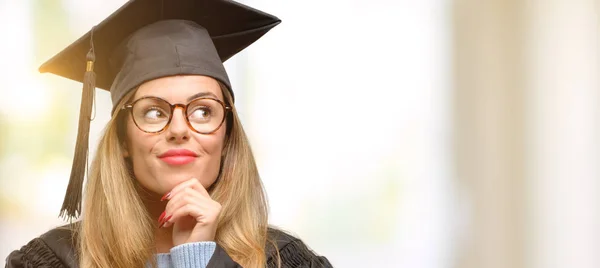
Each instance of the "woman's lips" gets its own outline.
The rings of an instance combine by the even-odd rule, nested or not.
[[[195,159],[195,157],[187,156],[169,156],[171,157],[166,157],[160,158],[160,159],[168,164],[173,165],[184,165],[193,162]]]
[[[168,164],[173,165],[184,165],[193,162],[197,156],[197,154],[189,150],[183,149],[172,149],[160,155],[159,156],[160,159]]]

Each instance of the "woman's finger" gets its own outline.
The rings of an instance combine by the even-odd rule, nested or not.
[[[190,179],[179,184],[172,189],[161,198],[161,201],[168,200],[169,200],[176,194],[182,190],[194,184],[194,180],[197,181],[197,179],[193,178]]]
[[[173,212],[170,216],[166,217],[162,226],[163,227],[167,228],[180,219],[184,217],[191,217],[195,219],[198,224],[205,225],[209,225],[214,224],[217,219],[220,212],[221,206],[216,202],[212,201],[208,204],[187,203],[180,206],[173,210]]]
[[[198,204],[203,202],[207,198],[202,195],[192,188],[188,187],[180,191],[171,198],[168,202],[165,208],[165,216],[171,215],[174,210],[188,203],[194,203]]]
[[[169,200],[175,195],[182,190],[187,188],[191,188],[196,190],[202,194],[209,197],[208,193],[204,187],[197,178],[192,178],[186,181],[185,181],[174,187],[171,191],[164,195],[161,199],[161,201],[168,200]]]

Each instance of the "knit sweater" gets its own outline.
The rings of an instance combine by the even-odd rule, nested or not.
[[[216,242],[196,242],[194,243],[188,243],[176,246],[171,249],[169,253],[162,253],[154,255],[155,256],[158,268],[205,268],[212,256],[216,248]],[[150,268],[151,267],[150,262],[145,267]]]

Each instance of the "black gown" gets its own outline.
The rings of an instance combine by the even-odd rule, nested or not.
[[[68,226],[64,226],[55,228],[32,240],[26,245],[19,250],[15,250],[7,257],[5,268],[78,268],[79,264],[73,247],[72,232]],[[301,240],[279,230],[269,228],[268,234],[270,238],[276,241],[280,254],[282,268],[318,268],[323,267],[327,268],[332,266],[325,257],[317,255],[306,246]],[[215,251],[206,268],[234,268],[243,267],[231,259],[224,249],[217,244]],[[272,246],[268,246],[266,250],[267,260],[267,267],[277,267],[277,256]]]

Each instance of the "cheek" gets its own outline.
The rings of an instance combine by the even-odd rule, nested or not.
[[[142,168],[139,166],[144,162],[144,158],[151,152],[153,147],[156,142],[156,135],[154,135],[143,132],[137,128],[131,120],[127,123],[127,142],[126,146],[127,156],[131,158],[131,160],[134,164],[134,169]]]
[[[206,167],[197,169],[202,170],[204,174],[195,174],[201,177],[206,179],[201,183],[207,187],[211,185],[216,179],[218,175],[220,168],[225,136],[224,133],[217,132],[212,135],[195,135],[195,139],[200,146],[203,154],[205,154],[204,159],[205,160],[198,164]]]
[[[211,156],[215,156],[219,155],[220,156],[223,146],[223,138],[218,136],[211,136],[207,137],[200,137],[196,139],[201,146],[205,152]]]
[[[136,133],[139,131],[129,117],[127,124],[127,150],[129,154],[130,157],[134,158],[135,155],[135,151],[141,146],[139,137],[139,133]]]
[[[159,136],[157,135],[145,133],[138,129],[131,120],[127,125],[127,152],[132,165],[132,172],[135,178],[142,186],[151,191],[157,193],[161,193],[173,187],[162,185],[157,179],[161,173],[156,170],[156,163],[153,163],[152,155],[152,150],[158,142]]]
[[[226,127],[224,123],[221,128],[220,128],[212,134],[206,135],[195,133],[192,132],[193,138],[204,150],[204,151],[212,156],[220,156],[225,143]]]

